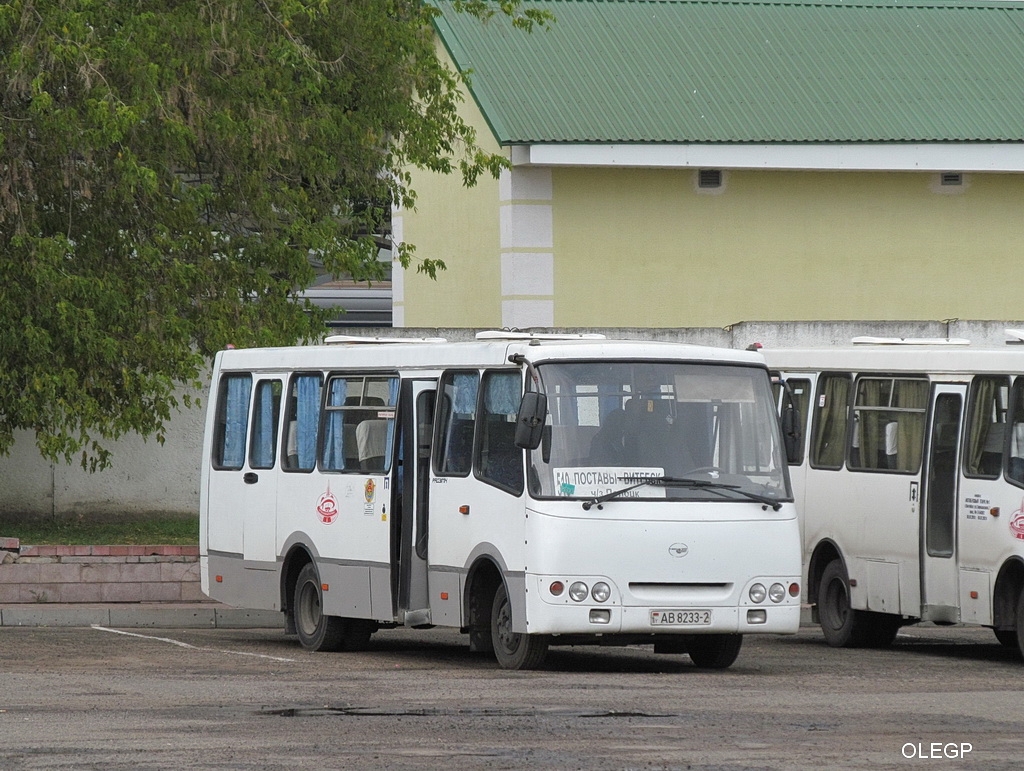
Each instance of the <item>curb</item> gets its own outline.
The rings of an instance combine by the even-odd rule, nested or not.
[[[283,614],[278,611],[233,608],[215,603],[187,604],[154,603],[148,604],[93,605],[89,604],[37,604],[0,606],[0,627],[88,627],[93,625],[116,628],[284,628]]]

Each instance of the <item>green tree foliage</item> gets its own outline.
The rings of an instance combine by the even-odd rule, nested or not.
[[[178,387],[196,388],[212,353],[224,347],[291,343],[317,337],[324,321],[316,310],[294,301],[295,292],[314,281],[313,257],[329,272],[368,281],[382,277],[377,242],[392,204],[415,205],[407,171],[411,165],[461,175],[469,185],[482,173],[497,174],[506,161],[479,151],[473,131],[457,115],[459,78],[436,57],[430,21],[437,8],[417,0],[2,0],[0,9],[0,452],[9,451],[16,429],[34,430],[42,455],[101,468],[110,459],[101,442],[133,430],[162,440],[163,425],[177,405]],[[486,18],[498,14],[527,29],[547,16],[519,7],[519,1],[452,0],[454,9]],[[431,275],[445,266],[405,250],[399,260]]]

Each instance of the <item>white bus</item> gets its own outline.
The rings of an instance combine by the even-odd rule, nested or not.
[[[991,627],[1002,645],[1024,647],[1024,347],[976,348],[963,341],[904,341],[864,338],[848,348],[761,350],[784,384],[781,403],[796,402],[803,423],[802,438],[790,470],[801,518],[806,596],[830,646],[888,646],[902,625],[923,621],[941,624],[967,623]]]
[[[795,633],[799,625],[799,533],[767,367],[759,354],[674,344],[497,332],[466,342],[330,338],[321,346],[221,351],[216,358],[206,427],[201,496],[201,581],[207,596],[237,607],[283,610],[285,629],[310,650],[361,648],[380,627],[456,627],[468,634],[470,650],[493,652],[502,668],[537,668],[551,644],[653,644],[658,653],[687,653],[698,667],[723,668],[733,664],[745,633]]]

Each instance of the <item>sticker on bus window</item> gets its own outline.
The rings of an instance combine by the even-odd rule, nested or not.
[[[643,478],[662,478],[665,474],[664,469],[655,467],[568,467],[553,469],[556,495],[566,496],[599,497],[635,485],[639,485],[635,489],[622,493],[621,498],[664,498],[666,494],[665,488],[659,485],[642,485]]]

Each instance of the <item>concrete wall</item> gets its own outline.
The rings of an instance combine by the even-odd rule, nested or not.
[[[109,444],[113,452],[113,468],[93,474],[85,473],[79,465],[52,464],[40,458],[30,435],[20,436],[11,456],[0,458],[0,525],[17,517],[126,517],[157,512],[185,515],[197,515],[202,436],[204,415],[200,408],[178,414],[169,425],[165,445],[132,437]],[[837,322],[744,322],[722,328],[582,328],[535,330],[558,332],[598,332],[617,338],[662,340],[743,349],[755,342],[770,347],[843,344],[859,334],[892,337],[953,337],[970,339],[973,344],[1003,346],[1005,328],[1024,328],[1024,321],[876,322],[841,321]],[[357,332],[367,336],[444,337],[452,341],[471,339],[478,330],[474,328],[368,328]]]
[[[26,518],[83,516],[98,519],[109,517],[126,517],[162,512],[177,515],[194,515],[198,513],[199,466],[205,415],[203,410],[194,408],[176,413],[167,426],[166,441],[162,446],[154,439],[145,440],[137,435],[130,435],[116,441],[103,443],[113,453],[112,466],[102,472],[89,473],[78,463],[51,463],[41,458],[31,432],[18,432],[11,454],[0,458],[0,522]],[[200,395],[205,406],[206,392]]]

